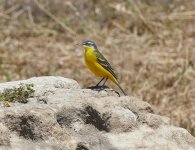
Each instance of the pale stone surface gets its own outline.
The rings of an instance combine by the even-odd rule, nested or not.
[[[156,150],[167,149],[195,149],[195,138],[192,136],[184,129],[172,126],[170,122],[169,118],[157,115],[149,104],[133,97],[125,96],[118,97],[118,95],[112,90],[107,89],[103,91],[93,91],[89,89],[81,89],[78,83],[73,80],[60,77],[38,77],[27,80],[4,83],[0,83],[0,91],[2,91],[6,88],[18,87],[22,83],[33,83],[35,91],[35,98],[30,98],[28,103],[24,104],[17,103],[11,104],[11,107],[0,107],[0,149],[27,150],[35,149],[36,150],[44,149],[49,150],[75,150],[76,147],[83,146],[91,150],[120,150],[143,149],[152,149]]]

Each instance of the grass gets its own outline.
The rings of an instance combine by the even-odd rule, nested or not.
[[[105,0],[95,1],[86,0],[84,1],[73,1],[69,0],[63,1],[57,0],[53,1],[39,0],[37,3],[13,0],[7,0],[7,5],[1,3],[0,8],[0,53],[1,67],[4,71],[0,70],[0,81],[26,79],[33,76],[52,75],[59,75],[77,80],[81,86],[90,86],[96,84],[99,79],[95,78],[86,68],[83,62],[83,49],[74,45],[88,39],[95,41],[99,48],[119,74],[121,85],[127,92],[128,94],[142,99],[154,105],[157,109],[157,113],[170,117],[174,124],[185,128],[195,136],[195,120],[194,116],[195,108],[195,63],[194,38],[195,34],[194,27],[195,26],[194,13],[195,4],[193,0],[186,1],[176,0],[169,2],[157,0],[118,1]],[[109,81],[108,85],[116,90],[120,90]],[[32,11],[26,11],[28,6]]]
[[[33,84],[22,84],[18,87],[10,88],[5,89],[1,94],[0,92],[0,101],[5,102],[8,104],[9,104],[9,102],[15,103],[16,102],[23,103],[27,103],[29,98],[33,97],[34,95],[34,93]]]

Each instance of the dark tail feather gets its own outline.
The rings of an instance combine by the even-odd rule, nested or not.
[[[117,84],[120,89],[125,96],[127,96],[127,95],[119,84]]]

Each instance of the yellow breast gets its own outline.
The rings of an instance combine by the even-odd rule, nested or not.
[[[97,67],[97,62],[96,57],[94,51],[94,49],[90,47],[85,47],[85,63],[90,70],[97,76],[102,76],[100,75],[101,73]]]

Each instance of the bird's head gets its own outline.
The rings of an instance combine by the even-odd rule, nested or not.
[[[86,41],[81,44],[84,48],[92,48],[96,50],[97,50],[97,46],[96,46],[95,42],[90,41]]]

